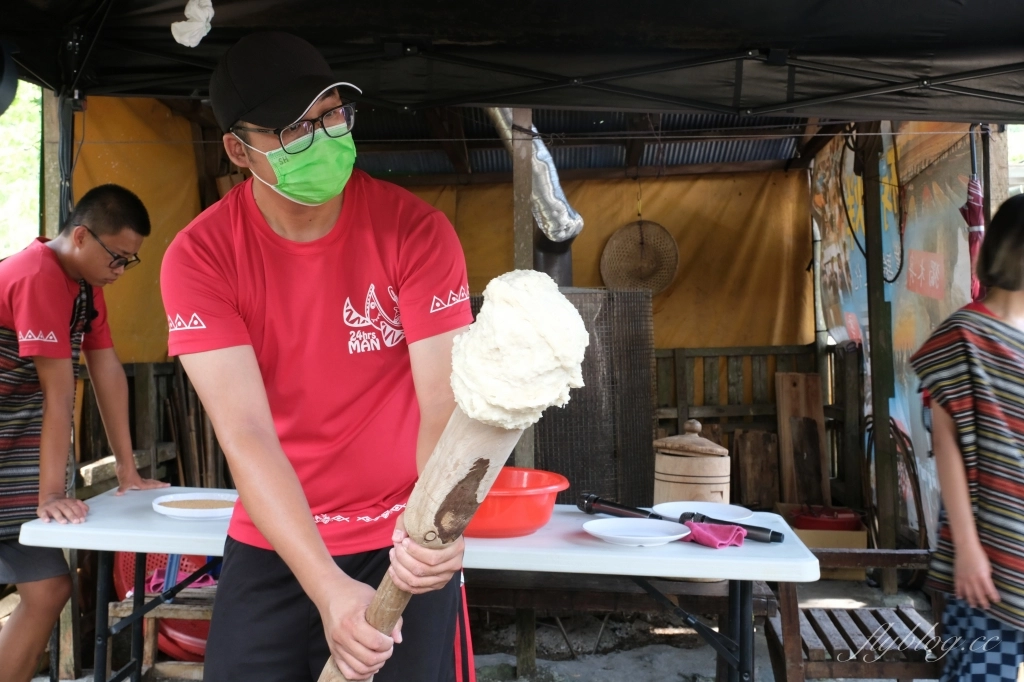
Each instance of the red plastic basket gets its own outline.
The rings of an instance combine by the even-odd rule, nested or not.
[[[158,640],[158,649],[176,660],[191,662],[202,662],[205,656],[206,642],[209,632],[209,621],[196,620],[160,619],[159,623]],[[130,553],[115,552],[113,574],[115,591],[119,599],[125,599],[127,594],[134,586],[135,555]],[[206,556],[182,555],[179,567],[179,581],[206,564]],[[155,570],[167,567],[168,554],[148,554],[146,562],[146,577],[150,577]]]

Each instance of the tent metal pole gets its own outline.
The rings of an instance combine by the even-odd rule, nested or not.
[[[601,84],[588,84],[581,86],[589,89],[623,95],[646,100],[653,101],[719,113],[734,115],[738,112],[734,107],[716,104],[703,101],[660,94],[628,88]]]
[[[568,77],[558,74],[471,59],[440,53],[421,52],[418,56],[427,59],[495,72],[536,79],[547,82],[507,89],[420,103],[409,108],[414,110],[477,103],[494,103],[504,98],[569,87],[582,87],[721,113],[734,114],[735,108],[701,101],[605,85],[606,81],[687,69],[752,58],[753,52],[733,53],[662,63],[650,66],[579,77]]]
[[[954,94],[967,96],[1017,105],[1024,105],[1024,97],[1020,97],[1006,94],[972,88],[950,85],[931,86],[932,90]]]
[[[82,74],[87,66],[92,53],[104,28],[115,0],[107,0],[106,7],[87,50],[82,60],[77,65],[74,79],[68,89],[69,93],[73,94]]]
[[[1014,64],[962,72],[931,78],[926,77],[907,81],[896,82],[886,85],[850,91],[843,93],[745,109],[742,113],[746,115],[760,115],[821,104],[826,104],[879,95],[900,92],[915,89],[926,89],[966,80],[970,80],[1024,71],[1024,63],[1019,62]]]
[[[800,59],[790,59],[787,63],[798,68],[837,75],[842,75],[889,83],[897,83],[902,82],[900,78],[886,74],[847,67],[834,66]],[[932,84],[931,89],[938,91],[1019,105],[1024,104],[1024,97],[1020,97],[996,92],[951,85],[938,85]]]

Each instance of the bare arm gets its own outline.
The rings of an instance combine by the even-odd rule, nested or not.
[[[416,454],[418,471],[422,472],[456,405],[450,381],[452,367],[451,356],[454,337],[466,330],[461,328],[413,343],[409,347],[411,366],[420,415]],[[462,538],[441,549],[425,549],[407,538],[401,516],[396,522],[395,547],[391,553],[391,565],[389,572],[395,585],[407,592],[418,594],[440,589],[448,583],[455,572],[461,570],[465,546]]]
[[[1001,601],[991,578],[990,563],[979,538],[970,498],[966,471],[952,418],[937,402],[932,401],[933,427],[933,446],[942,499],[946,512],[955,549],[954,575],[956,596],[966,600],[971,606],[988,608],[990,601]]]
[[[409,345],[411,367],[420,414],[420,423],[416,447],[417,471],[421,473],[455,408],[455,400],[451,385],[452,362],[451,357],[454,337],[465,331],[465,327],[419,341]]]
[[[257,527],[289,567],[321,613],[332,651],[343,673],[350,679],[363,679],[377,670],[392,653],[392,639],[380,634],[366,623],[365,610],[374,596],[373,589],[346,576],[333,561],[316,528],[307,500],[297,477],[280,444],[274,425],[265,388],[255,354],[249,345],[181,356],[181,361],[209,415],[228,462],[242,502]]]
[[[66,498],[66,477],[72,431],[75,394],[75,384],[71,358],[57,359],[37,356],[33,358],[43,395],[43,413],[40,446],[39,506],[36,514],[45,521],[55,520],[61,523],[78,523],[84,520],[88,508],[83,502]]]
[[[119,486],[117,494],[121,494],[130,489],[148,489],[167,486],[166,483],[140,477],[135,464],[129,425],[128,386],[124,369],[113,348],[84,351],[90,378],[106,433],[116,461],[116,469]]]

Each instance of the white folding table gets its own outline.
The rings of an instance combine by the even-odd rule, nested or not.
[[[467,538],[464,564],[467,568],[629,576],[663,606],[686,618],[730,665],[732,680],[753,681],[753,581],[813,582],[819,578],[819,563],[779,515],[757,512],[746,524],[770,527],[785,534],[785,542],[770,544],[746,541],[743,546],[716,550],[681,541],[658,547],[640,548],[613,545],[586,534],[581,525],[592,518],[570,505],[557,505],[550,522],[536,533],[518,538],[489,539]],[[181,521],[162,516],[152,510],[152,500],[163,494],[201,491],[187,487],[131,492],[119,497],[109,492],[88,501],[90,508],[86,523],[65,525],[33,521],[22,526],[20,541],[27,545],[96,550],[99,554],[96,612],[96,662],[105,661],[109,637],[127,627],[132,627],[132,660],[110,678],[110,682],[141,677],[142,623],[144,614],[168,600],[215,565],[218,558],[148,603],[144,601],[145,562],[147,553],[188,554],[222,557],[228,521]],[[729,632],[724,634],[708,629],[651,586],[647,578],[729,579]],[[107,623],[113,553],[117,551],[136,553],[133,616],[110,628]]]

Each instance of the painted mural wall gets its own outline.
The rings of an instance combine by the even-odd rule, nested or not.
[[[933,543],[939,502],[938,484],[927,431],[924,427],[918,381],[909,363],[910,356],[926,340],[932,329],[970,299],[970,263],[967,242],[967,226],[958,210],[965,202],[971,167],[966,124],[883,124],[883,158],[879,159],[882,185],[884,271],[886,299],[891,303],[894,349],[895,397],[890,400],[890,413],[896,425],[912,442],[917,467],[928,534]],[[869,346],[866,264],[864,255],[863,182],[855,170],[852,142],[839,136],[816,158],[812,178],[812,218],[822,233],[822,287],[826,321],[831,335],[840,343],[851,341]],[[901,469],[900,486],[905,503],[905,522],[912,529],[920,529],[907,472]],[[868,382],[865,413],[871,414],[870,386]],[[870,375],[868,352],[864,352],[866,376]]]

